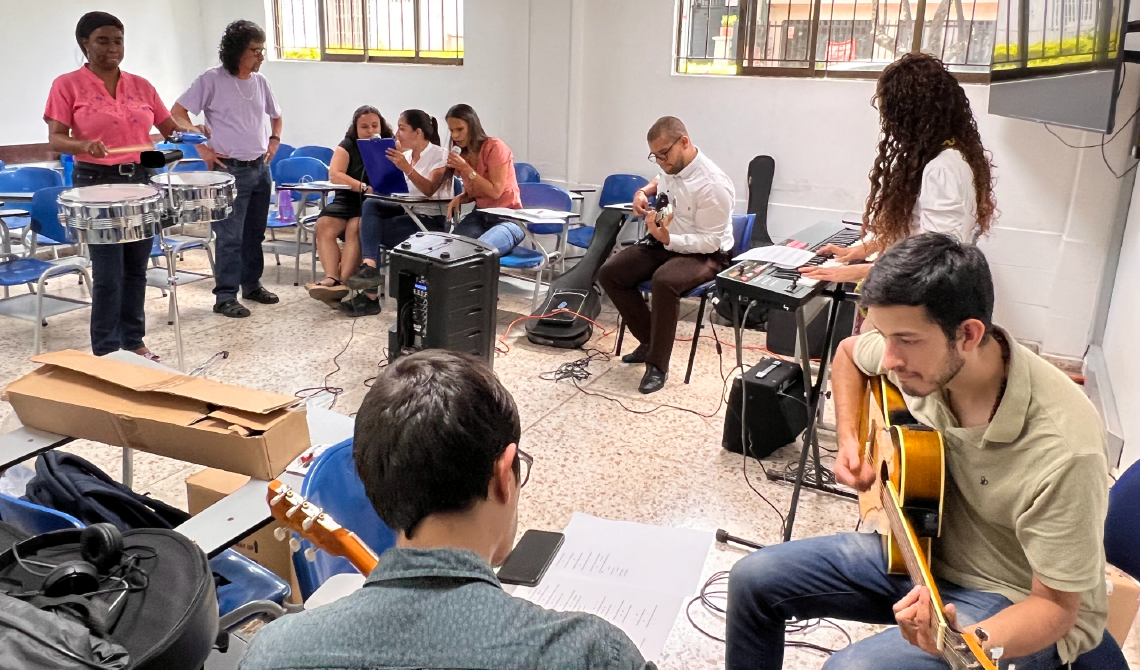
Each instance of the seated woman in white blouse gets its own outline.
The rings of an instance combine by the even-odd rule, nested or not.
[[[907,54],[884,70],[874,101],[880,112],[881,132],[878,156],[870,175],[871,188],[863,218],[864,242],[847,248],[829,245],[820,251],[848,265],[836,267],[801,268],[805,277],[832,282],[857,282],[866,277],[872,263],[861,263],[904,238],[923,232],[940,232],[970,243],[988,232],[996,213],[992,184],[992,164],[983,146],[965,91],[940,60],[925,54]]]
[[[405,110],[399,117],[396,135],[400,150],[389,149],[388,158],[404,173],[409,195],[424,196],[440,200],[450,200],[453,196],[452,178],[447,169],[448,152],[442,148],[437,120],[422,110]],[[380,249],[393,249],[420,229],[412,217],[402,213],[385,216],[385,209],[373,200],[365,204],[365,214],[360,223],[360,236],[362,263],[356,272],[344,282],[351,289],[364,291],[353,298],[340,304],[342,311],[354,316],[373,315],[381,312],[375,289],[381,284],[382,276],[377,266]],[[411,210],[427,229],[442,232],[447,227],[442,205],[437,204],[414,205]]]

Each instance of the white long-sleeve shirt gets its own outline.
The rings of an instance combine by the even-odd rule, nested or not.
[[[696,158],[676,175],[658,175],[657,192],[667,194],[674,208],[673,218],[668,227],[670,239],[667,249],[675,252],[701,254],[713,253],[719,250],[730,252],[734,245],[731,217],[735,201],[735,188],[727,175],[698,149]]]
[[[974,244],[977,222],[976,192],[974,186],[972,169],[957,149],[947,148],[927,164],[923,170],[922,185],[912,216],[911,228],[912,235],[924,232],[935,232],[947,234],[964,243]]]

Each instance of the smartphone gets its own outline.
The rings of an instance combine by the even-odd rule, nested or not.
[[[498,578],[501,583],[533,587],[538,585],[564,540],[564,534],[556,532],[528,530],[512,551],[498,571]]]

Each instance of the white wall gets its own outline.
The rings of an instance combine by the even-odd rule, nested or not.
[[[51,0],[47,2],[29,2],[25,0],[0,0],[0,24],[4,29],[4,48],[9,56],[7,64],[0,70],[0,145],[42,143],[47,141],[47,131],[42,116],[50,86],[56,76],[75,70],[83,61],[74,36],[76,22],[86,11],[101,10],[115,14],[125,25],[125,58],[122,69],[147,78],[154,86],[168,107],[184,89],[200,64],[199,25],[196,4],[169,0],[107,0],[100,2],[77,0]]]
[[[1129,211],[1103,344],[1104,356],[1125,440],[1120,466],[1122,471],[1140,458],[1140,414],[1135,411],[1140,405],[1140,354],[1137,348],[1137,335],[1140,331],[1140,232],[1140,181],[1133,192],[1132,207]]]
[[[488,133],[503,138],[520,157],[527,155],[528,7],[526,0],[466,0],[464,62],[462,66],[356,63],[309,63],[293,61],[266,61],[261,71],[272,85],[282,107],[284,120],[283,141],[294,146],[309,144],[333,146],[342,139],[356,108],[367,103],[378,108],[393,127],[401,110],[420,108],[436,117],[446,138],[445,113],[450,106],[463,101],[475,107]],[[216,44],[228,22],[241,18],[253,20],[264,27],[268,25],[264,0],[201,0],[203,42],[211,65],[216,64]]]
[[[745,206],[747,162],[760,153],[772,155],[777,161],[768,223],[774,236],[785,235],[819,220],[859,216],[868,187],[867,175],[874,157],[878,131],[877,112],[868,104],[876,86],[873,81],[732,77],[682,76],[671,73],[675,19],[657,0],[586,0],[582,20],[580,130],[566,144],[580,168],[568,180],[596,184],[614,171],[652,175],[655,168],[646,161],[645,131],[657,117],[671,113],[685,121],[697,145],[735,179],[739,211]],[[1041,343],[1046,353],[1080,357],[1088,344],[1097,294],[1117,204],[1129,191],[1107,171],[1098,150],[1068,149],[1038,124],[987,115],[988,89],[984,86],[966,87],[986,146],[993,152],[997,178],[996,193],[1001,214],[996,231],[982,244],[994,268],[997,295],[996,319],[1020,338]],[[1129,134],[1128,130],[1105,151],[1111,165],[1124,166]],[[1094,144],[1101,136],[1058,130],[1072,144]],[[1140,87],[1134,70],[1121,100],[1136,100]],[[1119,117],[1126,119],[1136,106],[1125,104]],[[547,129],[552,135],[561,132],[557,122]]]

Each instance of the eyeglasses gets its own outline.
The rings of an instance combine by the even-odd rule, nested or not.
[[[254,48],[250,47],[249,50],[255,54],[261,56],[265,56],[267,52],[267,48]]]
[[[534,460],[532,456],[520,449],[516,448],[516,453],[520,463],[520,471],[519,475],[520,487],[521,489],[528,482]],[[521,467],[525,464],[525,468]]]
[[[660,154],[653,152],[649,153],[648,160],[651,162],[664,162],[667,158],[672,149],[680,140],[683,136],[676,139],[664,152]]]

